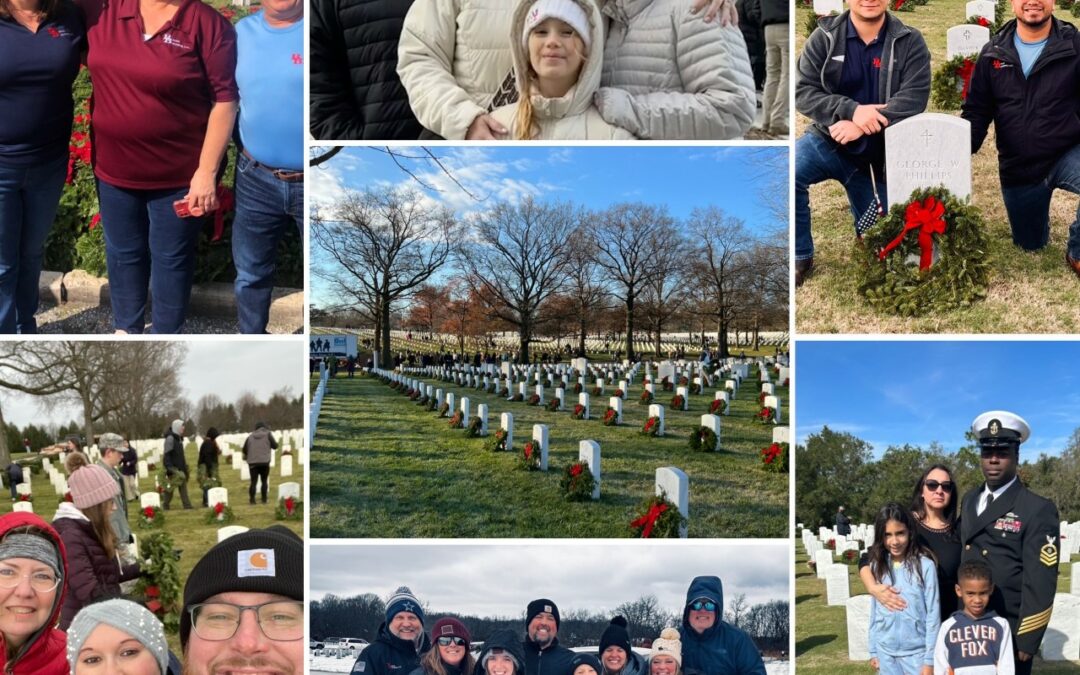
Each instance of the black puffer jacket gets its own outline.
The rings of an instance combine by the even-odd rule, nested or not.
[[[522,645],[525,657],[525,675],[565,675],[571,672],[570,668],[574,653],[566,647],[560,646],[556,637],[547,648],[541,650],[536,642],[526,639]]]
[[[1053,18],[1048,42],[1026,79],[1023,74],[1020,59],[1014,45],[1016,21],[1010,21],[996,33],[979,53],[961,116],[971,122],[971,150],[977,152],[985,138],[990,121],[995,125],[1001,184],[1005,186],[1032,184],[1043,180],[1061,157],[1080,142],[1080,89],[1075,85],[1080,79],[1080,34],[1072,24]]]
[[[484,640],[483,648],[477,657],[473,675],[487,675],[483,663],[485,657],[494,649],[500,649],[510,654],[519,665],[515,670],[515,675],[525,675],[522,665],[525,661],[525,654],[522,649],[522,644],[519,636],[509,629],[497,629]]]
[[[383,140],[420,138],[423,129],[412,113],[406,93],[396,73],[398,43],[405,15],[414,0],[311,0],[310,51],[311,132],[316,140],[347,140],[360,139]]]
[[[63,600],[59,628],[66,631],[75,616],[81,608],[97,600],[121,596],[120,582],[135,578],[139,573],[138,563],[122,567],[117,558],[107,556],[89,521],[77,516],[75,505],[63,501],[52,524],[61,537],[68,555],[67,583],[68,591]]]
[[[402,639],[393,635],[384,622],[380,627],[375,641],[361,652],[353,666],[352,673],[359,675],[408,675],[419,666],[420,658],[430,647],[430,639],[424,634],[419,650],[413,641]]]

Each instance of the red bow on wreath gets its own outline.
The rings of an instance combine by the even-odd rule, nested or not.
[[[642,538],[649,538],[653,528],[660,515],[668,508],[666,504],[654,504],[645,515],[635,520],[631,524],[632,527],[644,527],[642,534]]]
[[[878,254],[879,260],[883,260],[894,248],[900,244],[909,231],[919,228],[918,241],[920,248],[920,270],[925,270],[929,268],[932,262],[933,242],[933,234],[943,234],[947,226],[943,218],[944,205],[932,196],[921,203],[916,200],[909,204],[905,211],[904,230]]]
[[[963,64],[956,70],[956,74],[961,78],[962,82],[961,99],[966,101],[966,94],[967,94],[974,68],[974,62],[970,59],[965,58]]]

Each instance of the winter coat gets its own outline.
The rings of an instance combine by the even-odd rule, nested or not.
[[[971,147],[973,154],[981,147],[991,120],[995,127],[1000,179],[1003,186],[1029,185],[1044,180],[1061,157],[1080,143],[1080,32],[1071,24],[1052,18],[1049,39],[1027,78],[1023,74],[1020,60],[1014,44],[1016,20],[1006,23],[980,51],[962,109],[962,117],[971,123]]]
[[[363,649],[354,663],[351,672],[358,675],[408,675],[416,669],[422,656],[431,646],[428,636],[423,634],[419,650],[413,641],[402,639],[393,635],[385,622],[380,625],[376,641]]]
[[[218,465],[218,457],[219,449],[214,439],[206,438],[203,442],[200,447],[197,466],[206,466],[212,472]]]
[[[833,143],[828,127],[839,121],[852,119],[858,102],[836,92],[840,85],[847,34],[849,10],[838,15],[822,17],[818,22],[818,27],[807,40],[797,63],[796,110],[813,120],[812,131]],[[887,106],[880,111],[891,125],[925,111],[929,97],[931,76],[929,51],[920,32],[903,24],[895,15],[889,14],[886,21],[879,86],[879,99]]]
[[[482,660],[495,648],[501,649],[510,654],[518,664],[525,664],[526,656],[519,636],[513,631],[509,629],[497,629],[488,636],[476,660],[473,675],[487,675]],[[526,675],[516,668],[514,675]],[[526,667],[525,672],[532,673]]]
[[[165,468],[167,472],[180,471],[187,475],[189,471],[184,452],[184,441],[180,436],[169,430],[165,435],[163,460]]]
[[[61,502],[53,522],[54,527],[62,539],[69,554],[68,573],[68,593],[64,600],[59,628],[66,631],[75,616],[81,608],[98,600],[120,596],[120,582],[137,577],[139,573],[138,563],[122,567],[118,558],[108,556],[85,515],[70,502]]]
[[[22,468],[19,464],[12,462],[7,468],[8,477],[11,485],[17,485],[23,482],[23,472]]]
[[[405,19],[399,42],[397,72],[407,92],[413,112],[424,127],[448,140],[462,140],[475,117],[516,100],[517,90],[512,68],[512,57],[506,42],[514,6],[512,0],[415,0]]]
[[[925,555],[918,560],[922,581],[905,565],[899,568],[893,567],[893,576],[881,580],[898,589],[907,605],[902,611],[892,611],[881,607],[876,599],[872,599],[869,628],[869,652],[872,659],[880,654],[897,657],[920,655],[923,666],[932,666],[936,640],[941,621],[935,562]]]
[[[694,578],[688,589],[680,634],[682,643],[682,670],[685,675],[765,675],[765,668],[761,654],[747,633],[740,629],[722,621],[723,596],[721,580],[714,576],[701,576]],[[707,598],[717,605],[717,619],[714,625],[700,634],[690,627],[688,617],[690,603],[699,598]]]
[[[789,3],[784,0],[757,0],[760,10],[760,25],[765,26],[779,24],[789,23],[789,14],[790,10]]]
[[[109,518],[120,544],[128,544],[131,540],[131,530],[128,518],[128,505],[124,495],[123,479],[120,473],[100,459],[97,464],[107,472],[117,484],[118,494],[113,498],[116,508]]]
[[[272,456],[272,450],[277,448],[278,444],[267,427],[257,427],[248,437],[245,441],[243,448],[243,456],[249,465],[260,464],[269,464]]]
[[[310,31],[310,97],[311,133],[316,140],[340,139],[406,140],[419,138],[423,129],[410,108],[408,97],[396,71],[399,38],[406,13],[413,0],[313,0],[311,4]]]
[[[124,451],[119,469],[121,474],[127,476],[136,476],[137,474],[138,456],[137,451],[133,448],[130,447]]]
[[[547,98],[535,91],[531,97],[538,130],[535,140],[628,140],[634,138],[630,133],[604,121],[593,102],[593,97],[600,84],[603,48],[603,17],[593,0],[572,0],[578,3],[590,19],[591,46],[577,82],[566,95],[560,98]],[[536,0],[520,0],[509,33],[519,96],[532,88],[529,76],[531,66],[527,48],[521,43],[527,13]],[[519,103],[515,102],[497,109],[492,113],[494,118],[511,130],[510,138],[514,138],[516,129],[515,120]]]
[[[745,42],[737,27],[721,27],[717,21],[706,23],[700,14],[690,14],[692,0],[606,0],[602,10],[611,20],[604,50],[602,86],[597,95],[597,105],[604,119],[643,139],[739,139],[751,126],[756,110],[754,85]]]
[[[608,675],[649,675],[650,670],[648,662],[642,655],[630,650],[628,654],[628,660],[621,670],[616,673],[608,673]],[[597,655],[603,664],[602,652]]]
[[[574,652],[560,645],[556,637],[549,646],[541,650],[539,645],[527,638],[521,645],[524,653],[525,675],[568,675],[571,671],[571,662],[574,656]]]
[[[34,513],[14,512],[0,516],[0,539],[17,528],[32,527],[40,531],[55,544],[61,567],[62,582],[57,588],[53,608],[46,622],[38,631],[31,635],[9,661],[3,637],[0,633],[0,668],[5,674],[20,675],[68,675],[70,669],[66,655],[67,635],[54,627],[59,617],[68,586],[67,557],[64,543],[55,529]]]

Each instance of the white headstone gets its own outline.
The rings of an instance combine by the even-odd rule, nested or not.
[[[659,430],[657,434],[659,436],[664,436],[664,406],[657,404],[650,404],[649,409],[649,417],[659,417]]]
[[[448,411],[447,415],[451,417],[457,409],[455,404],[456,402],[455,394],[452,392],[448,392],[446,395],[446,402],[448,406]]]
[[[221,503],[228,505],[228,489],[221,487],[216,487],[208,489],[207,498],[209,507],[213,508],[216,504]]]
[[[140,496],[140,507],[144,509],[150,506],[157,508],[160,508],[160,495],[155,491],[151,491],[147,492],[143,492]]]
[[[561,387],[555,388],[555,398],[559,400],[558,410],[563,410],[565,406],[565,389]]]
[[[969,18],[981,16],[987,19],[992,23],[996,20],[995,13],[996,6],[994,0],[970,0],[966,5],[966,14],[965,18]]]
[[[21,512],[34,513],[32,502],[22,501],[17,501],[12,504],[13,512]]]
[[[548,439],[549,433],[547,425],[539,424],[533,425],[533,432],[532,437],[533,441],[539,444],[540,458],[540,471],[548,471]]]
[[[1042,657],[1048,661],[1080,661],[1080,597],[1071,594],[1057,593],[1055,597],[1050,621],[1043,638],[1042,645]]]
[[[863,594],[849,598],[846,604],[846,622],[848,645],[848,659],[852,661],[868,661],[870,657],[869,652],[869,622],[870,618],[871,596]]]
[[[710,449],[702,448],[709,451],[719,451],[721,444],[721,422],[720,417],[712,414],[703,414],[700,418],[700,425],[705,427],[711,429],[716,436],[716,443],[715,447]]]
[[[505,448],[508,451],[512,450],[513,444],[513,417],[512,413],[502,413],[500,417],[500,425],[501,429],[505,430],[507,435],[506,437]]]
[[[32,478],[31,473],[31,469],[28,467],[22,467],[22,474],[24,483],[29,484]]]
[[[539,405],[544,405],[544,387],[541,383],[535,386],[535,393],[539,398]]]
[[[775,408],[775,422],[778,423],[782,420],[781,407],[781,402],[778,396],[766,396],[764,400],[764,406]]]
[[[471,405],[470,401],[468,397],[462,397],[460,404],[460,409],[463,415],[464,424],[467,426],[469,421],[471,418]]]
[[[584,406],[584,412],[583,419],[587,420],[590,419],[590,396],[587,392],[583,392],[579,394],[579,404]]]
[[[231,468],[239,470],[242,466],[246,466],[241,453],[233,453],[231,456]]]
[[[444,391],[440,388],[435,390],[436,405],[437,409],[441,407],[444,401]]]
[[[246,462],[240,465],[240,469],[241,481],[250,481],[250,470],[249,466]]]
[[[678,386],[676,389],[676,394],[683,397],[683,402],[681,410],[685,411],[688,410],[688,388],[684,386]]]
[[[973,24],[962,24],[948,29],[946,35],[947,45],[946,60],[951,60],[958,56],[974,56],[978,54],[983,46],[990,38],[989,28]]]
[[[970,123],[957,116],[939,113],[921,113],[885,128],[887,190],[890,207],[895,204],[906,204],[914,190],[942,185],[961,201],[968,200],[971,194]]]
[[[761,392],[770,395],[775,395],[775,384],[768,382],[761,384]]]
[[[850,596],[849,585],[849,566],[845,564],[833,564],[826,569],[825,576],[827,595],[827,606],[845,606]]]
[[[656,493],[657,497],[662,493],[666,494],[666,498],[673,503],[684,517],[689,517],[689,483],[687,475],[681,470],[675,467],[659,467],[655,473]],[[684,528],[680,532],[680,538],[686,538],[687,534]]]
[[[281,460],[280,475],[283,477],[290,477],[293,473],[293,459],[292,455],[282,455]]]
[[[671,384],[675,384],[676,371],[674,364],[670,361],[664,361],[658,365],[658,371],[657,380],[662,383],[666,376]]]
[[[722,415],[729,415],[731,406],[731,394],[727,390],[723,391],[716,391],[715,393],[714,400],[722,400],[726,403]]]
[[[1080,562],[1072,563],[1070,583],[1070,594],[1080,597]]]
[[[623,411],[622,406],[623,400],[619,397],[609,397],[609,406],[616,411],[616,418],[617,424],[622,424],[623,420]]]
[[[813,11],[819,16],[826,16],[833,13],[840,14],[845,10],[843,0],[813,0]]]
[[[297,482],[290,481],[279,484],[277,491],[277,498],[280,500],[289,497],[299,500],[301,496],[301,485]]]
[[[826,569],[833,564],[833,551],[824,547],[815,554],[816,572],[817,579],[824,579]]]
[[[777,426],[773,428],[772,441],[774,443],[785,443],[790,444],[790,427],[786,426]]]
[[[477,415],[481,421],[480,435],[485,437],[488,433],[488,415],[489,409],[487,404],[479,404]]]
[[[601,449],[598,442],[590,440],[584,440],[579,442],[579,461],[587,462],[595,481],[595,485],[592,496],[592,500],[598,500],[600,496],[601,468]]]
[[[28,482],[24,482],[16,485],[16,493],[21,496],[24,495],[32,495],[32,485]]]
[[[220,542],[234,535],[248,531],[248,527],[236,525],[225,526],[217,530],[217,541]]]

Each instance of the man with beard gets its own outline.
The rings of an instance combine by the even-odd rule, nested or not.
[[[380,625],[376,640],[362,651],[353,666],[352,673],[367,675],[408,675],[419,665],[421,656],[430,648],[430,642],[423,628],[424,615],[421,604],[408,587],[400,586],[386,604],[385,622]]]
[[[278,675],[302,675],[305,625],[303,585],[304,545],[302,539],[285,527],[276,525],[266,529],[253,529],[228,538],[212,547],[194,566],[184,588],[184,605],[180,620],[180,639],[183,650],[185,675],[206,675],[234,671],[250,673],[272,672]]]
[[[1080,193],[1080,97],[1075,95],[1080,79],[1080,34],[1074,26],[1053,17],[1054,0],[1011,0],[1016,19],[1004,25],[982,49],[978,56],[961,115],[971,123],[971,149],[976,153],[985,138],[991,120],[995,127],[1001,189],[1015,244],[1027,251],[1044,248],[1049,242],[1049,208],[1054,188]],[[1069,268],[1080,276],[1080,209],[1071,226],[1064,258]]]
[[[766,675],[761,653],[746,632],[722,620],[723,596],[721,580],[715,576],[700,576],[693,579],[688,589],[682,624],[679,631],[682,645],[682,672],[686,675]]]
[[[527,607],[526,626],[527,632],[523,647],[525,655],[525,675],[567,675],[574,655],[572,651],[558,644],[557,634],[560,620],[559,610],[553,601],[544,598],[531,601]]]
[[[1008,621],[1012,633],[1017,675],[1028,675],[1050,619],[1057,582],[1059,521],[1056,506],[1048,500],[1029,491],[1017,477],[1019,447],[1030,435],[1029,425],[1019,416],[1007,411],[989,411],[976,418],[971,426],[981,448],[981,468],[986,481],[984,485],[969,491],[961,502],[961,525],[962,561],[983,560],[991,567],[994,587],[989,607]]]

